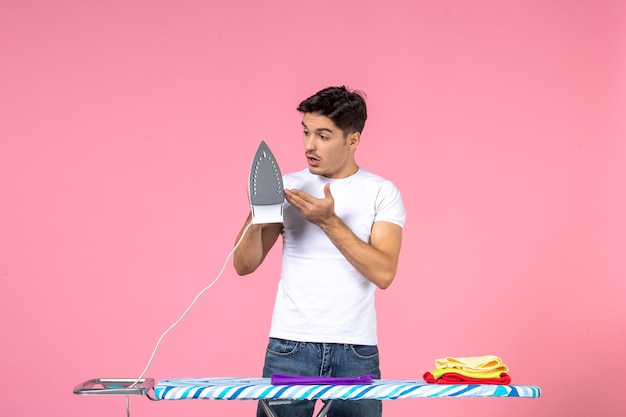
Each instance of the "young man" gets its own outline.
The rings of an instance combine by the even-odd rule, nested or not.
[[[355,377],[372,374],[380,378],[374,294],[376,288],[386,289],[392,282],[396,274],[406,213],[399,191],[391,182],[359,167],[354,159],[367,115],[365,102],[362,96],[343,87],[329,87],[302,101],[297,109],[302,113],[303,143],[308,169],[283,176],[285,203],[282,224],[252,224],[234,255],[234,266],[239,275],[251,274],[261,264],[279,236],[283,236],[282,270],[276,297],[263,375],[268,378],[274,373],[310,376]],[[349,416],[360,417],[381,416],[382,402],[374,400],[342,401],[335,400],[328,412],[329,417]],[[274,406],[277,415],[293,417],[312,416],[315,404],[311,401]],[[264,411],[259,406],[258,415],[263,417]]]

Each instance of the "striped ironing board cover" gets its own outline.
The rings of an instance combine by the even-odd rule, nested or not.
[[[390,400],[406,398],[461,397],[509,397],[532,398],[540,397],[541,391],[539,387],[518,385],[492,385],[464,384],[454,385],[431,384],[421,380],[375,380],[370,385],[271,385],[269,378],[239,378],[215,377],[213,378],[178,378],[161,380],[154,388],[155,398],[161,400],[205,399],[222,400],[311,400],[315,399],[326,400],[356,400],[367,399]]]

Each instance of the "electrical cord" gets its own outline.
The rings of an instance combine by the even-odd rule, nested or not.
[[[241,243],[248,230],[253,223],[251,222],[246,225],[241,234],[241,236],[233,248],[227,256],[219,273],[214,280],[200,291],[178,319],[166,330],[162,334],[158,340],[154,348],[145,368],[140,375],[128,388],[132,388],[138,384],[144,377],[150,367],[158,349],[165,336],[179,324],[194,306],[198,300],[206,291],[214,286],[223,274],[228,262]],[[129,395],[126,395],[126,413],[127,417],[130,417]]]

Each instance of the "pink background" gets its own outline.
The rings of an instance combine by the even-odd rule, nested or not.
[[[246,183],[250,160],[260,140],[267,140],[285,173],[304,167],[297,102],[326,85],[344,84],[367,92],[370,116],[356,157],[362,166],[392,179],[401,189],[409,212],[397,281],[377,298],[384,378],[420,378],[439,357],[497,354],[509,365],[513,383],[541,386],[542,399],[448,399],[385,401],[385,415],[626,416],[625,348],[626,344],[626,3],[619,1],[313,1],[0,1],[0,309],[2,331],[0,392],[3,416],[124,416],[124,397],[84,397],[71,394],[74,385],[91,378],[139,376],[159,336],[218,273],[247,214]],[[230,261],[222,278],[162,344],[147,375],[157,379],[202,376],[256,376],[260,373],[279,267],[279,251],[274,251],[254,276],[236,277]],[[153,403],[144,398],[131,398],[131,416],[253,416],[254,402],[185,401]]]

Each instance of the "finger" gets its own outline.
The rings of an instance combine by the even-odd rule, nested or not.
[[[292,199],[296,199],[301,202],[310,204],[315,200],[312,196],[305,192],[299,190],[293,189],[289,189],[291,190],[284,190],[287,191],[286,196],[290,194]]]
[[[293,206],[297,208],[302,208],[308,203],[300,197],[300,195],[292,190],[285,190],[285,197],[288,202]]]
[[[325,198],[331,198],[332,200],[332,195],[330,189],[330,183],[327,183],[324,187],[324,194]]]

